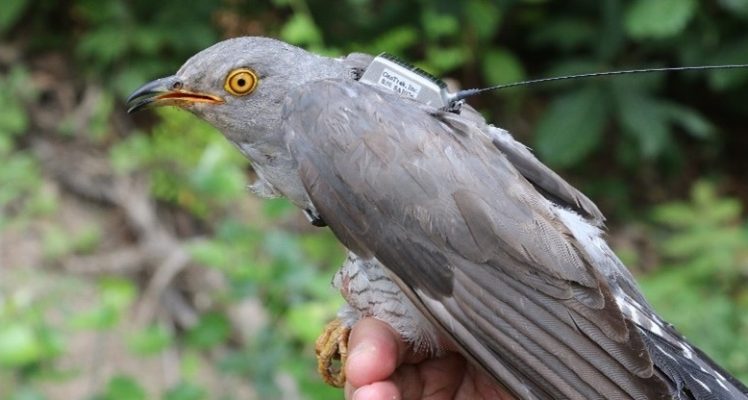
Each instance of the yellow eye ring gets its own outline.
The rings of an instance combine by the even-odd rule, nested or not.
[[[235,96],[242,96],[251,93],[255,88],[257,84],[257,75],[252,71],[245,68],[232,70],[227,76],[224,86],[225,90]]]

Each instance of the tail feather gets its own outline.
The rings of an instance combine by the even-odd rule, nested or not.
[[[670,384],[674,399],[703,400],[748,400],[748,388],[720,367],[700,350],[691,346],[676,332],[669,332],[679,338],[677,345],[665,338],[646,329],[640,328],[641,333],[658,373]]]
[[[640,295],[632,280],[622,279],[619,283],[616,300],[624,315],[636,325],[659,376],[670,385],[670,389],[673,399],[682,400],[748,400],[748,388],[719,366],[700,350],[690,345],[684,337],[670,324],[664,321],[657,315]]]

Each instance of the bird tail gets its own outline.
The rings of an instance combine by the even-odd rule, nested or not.
[[[748,400],[748,388],[719,366],[700,350],[688,344],[684,338],[673,329],[669,327],[667,334],[662,335],[640,327],[640,331],[658,372],[670,384],[674,399],[705,400]]]

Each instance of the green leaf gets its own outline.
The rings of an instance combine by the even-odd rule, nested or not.
[[[275,219],[288,215],[293,212],[295,212],[296,208],[290,201],[284,198],[278,198],[276,199],[268,199],[262,203],[262,208],[263,214],[270,218]]]
[[[0,12],[0,35],[10,28],[11,28],[21,15],[24,10],[29,2],[26,0],[4,0],[2,7],[2,12]]]
[[[217,240],[205,240],[189,244],[188,250],[194,261],[210,267],[230,269],[231,260],[230,253],[227,245]]]
[[[190,329],[187,334],[187,343],[196,348],[208,348],[216,345],[226,340],[230,333],[230,325],[228,320],[225,315],[217,313],[209,313],[202,316],[197,325]]]
[[[600,90],[590,87],[567,94],[553,101],[550,107],[540,120],[535,135],[535,145],[542,159],[550,164],[563,167],[576,164],[589,154],[599,145],[607,112],[605,105],[605,98]]]
[[[724,198],[719,197],[713,184],[707,181],[698,181],[693,186],[691,190],[691,199],[693,204],[694,212],[698,217],[698,221],[704,224],[720,225],[723,224],[732,224],[739,220],[742,210],[741,202],[736,199]]]
[[[315,24],[311,17],[306,14],[299,13],[295,13],[286,23],[281,30],[280,34],[282,39],[290,43],[298,45],[306,45],[310,46],[322,44],[322,34],[319,29]]]
[[[748,16],[748,1],[744,0],[721,0],[716,3],[721,7],[732,13],[738,14],[744,16]]]
[[[44,400],[47,398],[43,394],[38,391],[29,387],[25,387],[14,391],[8,400]]]
[[[116,172],[123,174],[134,171],[143,166],[154,156],[153,145],[147,136],[142,134],[132,134],[132,135],[116,144],[110,148],[110,158],[112,166]]]
[[[246,181],[242,170],[236,165],[232,165],[234,150],[228,147],[223,143],[213,142],[208,145],[205,149],[197,166],[190,176],[190,180],[197,190],[202,193],[218,200],[226,201],[235,199],[245,194],[245,187]]]
[[[110,306],[100,305],[92,310],[77,313],[70,321],[71,326],[78,329],[90,329],[103,330],[112,328],[119,322],[121,314],[119,311]]]
[[[488,51],[483,58],[482,63],[483,74],[487,82],[491,85],[516,82],[523,80],[525,75],[524,70],[521,63],[513,53],[505,49],[496,48]]]
[[[25,111],[18,102],[0,102],[2,106],[0,109],[0,135],[11,135],[20,133],[24,131],[28,125],[28,118]]]
[[[722,91],[737,88],[748,82],[748,69],[744,68],[736,69],[720,69],[709,71],[709,86],[715,90]],[[741,37],[740,39],[732,42],[727,42],[720,45],[717,53],[710,57],[710,63],[715,65],[720,64],[741,64],[746,62],[746,54],[748,54],[748,38]]]
[[[459,24],[457,20],[453,15],[445,14],[440,14],[432,9],[426,9],[421,15],[422,24],[427,38],[433,41],[434,40],[447,36],[454,36],[459,30]]]
[[[403,55],[406,49],[417,43],[420,39],[418,31],[411,26],[398,26],[387,31],[374,39],[370,46],[362,46],[370,52],[376,54],[379,52],[384,51],[397,55]]]
[[[104,400],[146,400],[146,392],[136,380],[128,376],[118,375],[110,379],[107,385],[103,396]]]
[[[293,306],[289,311],[288,317],[288,326],[292,333],[306,343],[310,343],[314,342],[319,334],[324,328],[328,320],[334,318],[334,311],[322,303],[307,302]]]
[[[659,223],[675,228],[685,228],[693,225],[698,221],[699,217],[689,204],[681,202],[669,202],[654,208],[652,215],[653,220]]]
[[[11,69],[8,74],[0,79],[0,137],[16,135],[24,132],[28,126],[29,120],[25,109],[22,100],[29,97],[32,97],[35,93],[34,87],[28,75],[28,73],[24,68],[16,66]]]
[[[110,116],[114,108],[114,98],[108,92],[104,92],[99,98],[97,102],[93,113],[88,122],[88,132],[94,140],[102,141],[100,140],[112,131],[109,122]]]
[[[542,45],[544,46],[548,45],[557,46],[562,49],[569,50],[589,45],[599,38],[599,30],[587,20],[583,18],[571,18],[558,17],[549,20],[540,26],[531,34],[530,39],[532,44],[538,46]]]
[[[113,307],[117,309],[124,309],[130,305],[135,298],[137,291],[134,282],[121,278],[115,278],[113,277],[100,280],[99,287],[102,298],[102,303]]]
[[[632,38],[639,39],[646,39],[650,38],[657,39],[672,37],[681,33],[694,15],[698,6],[697,0],[637,0],[626,9],[625,22],[625,26],[628,33]]]
[[[655,218],[668,226],[668,233],[657,245],[660,254],[675,263],[668,268],[660,268],[651,276],[641,282],[647,296],[664,316],[687,335],[701,338],[701,343],[696,343],[717,359],[721,358],[730,367],[740,372],[744,359],[730,357],[737,348],[744,348],[748,345],[742,333],[748,329],[748,319],[743,317],[747,292],[739,279],[744,269],[745,251],[748,238],[744,229],[740,227],[741,205],[737,199],[720,197],[713,184],[707,181],[698,181],[692,186],[690,202],[672,202],[655,208]]]
[[[134,299],[136,294],[136,289],[133,283],[121,278],[104,278],[99,283],[99,294],[100,298],[94,309],[76,314],[71,321],[72,326],[79,329],[109,329],[115,326],[120,320],[123,314]]]
[[[145,54],[152,55],[156,55],[163,41],[157,30],[146,26],[139,26],[132,34],[132,44],[135,49]]]
[[[43,347],[32,327],[21,322],[16,322],[0,327],[0,365],[14,367],[24,366],[37,361],[43,357]]]
[[[43,232],[43,252],[46,258],[53,259],[63,256],[72,251],[72,245],[68,240],[67,232],[57,226],[53,225],[46,228]]]
[[[498,27],[502,19],[503,10],[491,1],[485,0],[469,0],[465,6],[465,13],[468,24],[475,32],[478,37],[482,39],[489,39],[494,33]]]
[[[640,153],[646,158],[652,158],[659,155],[664,149],[670,138],[670,131],[667,118],[658,100],[640,92],[630,91],[618,95],[618,116],[625,133],[636,139],[639,144]]]
[[[204,364],[204,359],[199,350],[187,348],[180,352],[181,359],[180,368],[181,376],[187,379],[194,379],[199,376]]]
[[[696,110],[676,103],[667,102],[663,102],[661,106],[662,110],[672,122],[682,127],[691,135],[696,138],[705,139],[713,136],[716,129],[712,123]]]
[[[204,389],[194,384],[187,382],[181,382],[169,389],[164,395],[163,400],[200,400],[208,398]]]
[[[89,33],[83,36],[78,43],[77,51],[83,57],[95,63],[97,67],[104,68],[110,65],[125,54],[128,47],[129,40],[127,40],[127,35],[122,36],[122,31],[118,27],[110,26]]]
[[[153,355],[159,353],[170,345],[172,341],[172,336],[162,325],[153,325],[137,332],[129,338],[128,343],[130,350],[141,355]]]
[[[464,48],[458,47],[429,46],[426,51],[426,62],[428,65],[425,70],[438,74],[453,70],[463,64],[467,56],[467,52]]]

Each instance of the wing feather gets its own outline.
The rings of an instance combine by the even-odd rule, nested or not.
[[[477,129],[486,132],[491,138],[493,144],[498,148],[526,179],[536,186],[542,195],[577,212],[587,218],[594,224],[598,226],[603,224],[605,218],[595,204],[582,193],[572,186],[552,170],[538,160],[526,146],[515,140],[509,133],[502,129],[486,125],[479,113],[467,105],[459,117],[452,113],[439,113],[440,119],[451,125],[457,130],[468,131]]]
[[[668,387],[653,371],[652,361],[637,330],[624,318],[607,283],[584,250],[554,212],[552,203],[536,186],[557,184],[530,182],[487,133],[473,129],[471,124],[445,123],[437,111],[356,82],[333,80],[310,83],[290,94],[284,106],[284,126],[290,150],[299,163],[300,176],[314,206],[340,240],[359,257],[374,257],[389,270],[402,290],[475,361],[522,398],[668,398]],[[597,209],[569,191],[565,196],[592,215]]]

